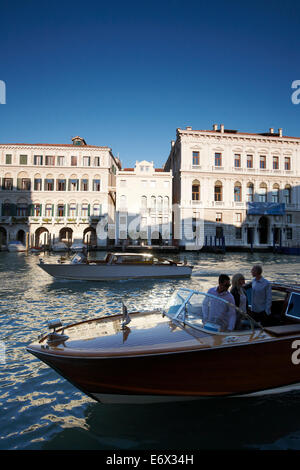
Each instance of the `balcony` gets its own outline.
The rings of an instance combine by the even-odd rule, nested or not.
[[[12,217],[10,216],[1,216],[0,219],[0,223],[7,224],[11,224],[12,222]]]
[[[68,216],[61,217],[57,216],[31,216],[27,218],[29,224],[65,224],[63,225],[72,224],[97,224],[101,218],[101,216],[97,216],[91,215],[93,216],[74,216],[76,217]],[[0,221],[3,223],[9,223],[9,221],[1,220],[2,219],[18,219],[17,217],[1,217]],[[24,217],[18,217],[20,219],[24,219]],[[20,221],[19,223],[25,223]]]
[[[232,166],[234,167],[231,168],[233,172],[237,172],[241,173],[245,172],[245,168],[241,167]]]
[[[213,164],[212,169],[212,171],[223,171],[224,169],[224,167],[222,166],[214,166]]]
[[[12,223],[23,224],[28,224],[28,221],[29,217],[27,216],[13,216],[11,217],[11,221]]]
[[[221,207],[225,206],[225,202],[223,201],[211,201],[211,206],[214,207]]]
[[[196,207],[203,206],[203,201],[197,200],[193,200],[193,199],[189,201],[189,205]]]
[[[237,201],[232,201],[232,207],[237,208],[243,209],[247,207],[246,206],[245,202]]]

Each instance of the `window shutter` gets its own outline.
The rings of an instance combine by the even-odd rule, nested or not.
[[[12,216],[16,216],[16,212],[17,208],[16,204],[11,203],[10,206],[10,213]]]

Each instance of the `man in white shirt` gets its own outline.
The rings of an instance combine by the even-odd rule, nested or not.
[[[215,297],[206,296],[203,305],[203,322],[204,324],[208,322],[219,326],[221,331],[230,331],[234,330],[236,319],[235,301],[233,295],[227,291],[231,284],[229,276],[225,274],[221,274],[219,277],[219,283],[217,287],[210,288],[207,293]],[[219,301],[218,298],[223,299]]]
[[[252,288],[251,297],[251,303],[252,317],[263,325],[269,324],[270,320],[272,300],[272,294],[271,285],[269,281],[265,279],[262,275],[262,267],[259,265],[254,265],[252,268],[251,273],[254,278],[251,284]]]

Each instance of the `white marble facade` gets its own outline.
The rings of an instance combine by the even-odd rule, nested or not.
[[[299,187],[300,165],[300,138],[282,136],[282,128],[275,132],[273,128],[263,134],[253,134],[224,129],[223,125],[214,125],[212,130],[177,129],[176,141],[171,141],[171,150],[165,166],[166,170],[173,172],[173,202],[180,206],[180,222],[193,218],[194,228],[199,225],[198,241],[194,236],[194,243],[190,242],[190,233],[184,234],[180,239],[180,246],[188,246],[192,249],[202,243],[220,243],[222,235],[227,246],[269,246],[274,244],[295,245],[300,243],[300,191]],[[249,202],[265,202],[270,210],[270,203],[284,204],[284,214],[261,214],[249,215]]]
[[[31,246],[51,241],[83,241],[99,247],[111,245],[144,244],[177,245],[186,249],[198,249],[205,245],[224,244],[235,247],[267,247],[273,245],[300,246],[300,191],[299,187],[300,165],[300,138],[284,136],[281,129],[269,131],[261,134],[239,132],[215,125],[212,130],[177,129],[176,140],[171,142],[171,150],[164,168],[156,168],[153,162],[143,161],[137,162],[134,168],[121,168],[121,163],[113,154],[111,148],[89,145],[77,135],[70,144],[0,144],[0,242],[2,246],[13,240],[29,241]],[[251,203],[259,203],[266,208],[266,213],[249,213]]]
[[[153,162],[142,161],[136,163],[135,168],[127,168],[118,171],[116,187],[117,200],[116,205],[116,242],[125,245],[129,243],[151,245],[172,244],[172,173],[155,168]]]

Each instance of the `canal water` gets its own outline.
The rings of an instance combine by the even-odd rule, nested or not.
[[[195,266],[191,279],[173,280],[94,282],[68,281],[55,281],[37,266],[39,256],[31,254],[0,252],[0,450],[108,450],[131,451],[154,449],[185,450],[239,449],[248,450],[266,449],[271,450],[300,449],[300,392],[254,398],[236,398],[147,405],[106,405],[94,402],[26,351],[26,346],[46,329],[47,320],[57,318],[67,323],[121,311],[121,301],[125,301],[129,311],[137,308],[162,307],[174,289],[180,286],[205,291],[216,284],[220,273],[233,274],[240,271],[250,280],[250,268],[255,263],[262,263],[266,278],[291,283],[299,280],[300,257],[252,253],[201,254],[185,253],[171,256],[175,259],[185,258]],[[104,258],[104,251],[90,254],[96,258]],[[51,259],[57,259],[58,255],[51,255]]]

